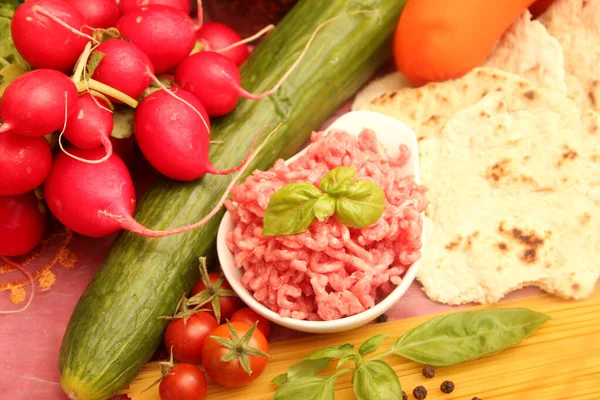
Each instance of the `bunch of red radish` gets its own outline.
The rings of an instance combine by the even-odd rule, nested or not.
[[[198,179],[205,174],[228,174],[237,170],[240,177],[252,158],[251,154],[238,166],[224,171],[216,169],[208,159],[210,128],[209,117],[225,115],[234,109],[239,96],[257,99],[270,94],[252,95],[241,88],[238,66],[249,56],[248,42],[227,26],[216,23],[202,24],[200,1],[197,23],[190,17],[190,0],[121,0],[119,4],[114,0],[29,0],[17,8],[12,19],[11,34],[16,50],[34,69],[17,78],[7,87],[1,100],[0,153],[0,258],[25,255],[38,244],[45,230],[46,214],[34,191],[43,186],[43,197],[53,215],[69,229],[89,237],[102,237],[124,228],[152,238],[183,232],[201,226],[217,212],[228,194],[228,190],[210,215],[195,224],[165,231],[151,231],[133,220],[136,200],[131,177],[126,165],[112,149],[113,113],[115,104],[136,108],[134,116],[134,137],[140,150],[153,167],[168,178],[185,181]],[[60,152],[54,155],[45,135],[60,132]],[[153,82],[158,88],[149,89]],[[154,74],[164,74],[160,79]]]
[[[243,169],[249,159],[231,170],[219,171],[208,160],[210,117],[226,115],[235,108],[239,95],[257,98],[241,89],[238,67],[249,55],[248,45],[235,32],[223,24],[202,22],[200,10],[198,24],[190,16],[190,2],[186,0],[111,0],[29,0],[17,9],[12,20],[11,31],[15,47],[23,58],[35,69],[19,77],[8,86],[2,98],[0,140],[0,256],[19,256],[27,253],[38,244],[44,231],[46,216],[33,191],[41,185],[49,209],[58,220],[73,231],[92,237],[100,237],[126,228],[148,236],[163,236],[188,230],[198,225],[160,232],[151,231],[134,222],[135,195],[130,174],[121,158],[113,152],[112,132],[114,103],[135,107],[134,134],[137,144],[151,165],[165,176],[178,180],[195,180],[206,174],[226,174]],[[49,143],[43,136],[60,131],[62,152],[53,157]],[[168,89],[154,74],[163,74],[174,83]],[[147,91],[153,80],[162,90]],[[66,138],[70,146],[62,146]]]

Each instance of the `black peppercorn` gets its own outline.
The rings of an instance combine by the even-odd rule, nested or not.
[[[416,386],[413,391],[413,396],[416,398],[414,399],[420,400],[425,399],[427,396],[427,391],[425,387],[421,386]]]
[[[402,391],[402,400],[408,400],[408,396],[406,392],[404,391]]]
[[[429,378],[433,378],[435,375],[435,368],[432,366],[428,365],[424,367],[423,368],[422,373],[424,377]]]
[[[445,381],[441,384],[440,388],[443,393],[452,393],[455,387],[454,383],[451,381]]]
[[[378,323],[388,322],[388,316],[385,314],[381,314],[381,315],[377,317],[375,321]]]

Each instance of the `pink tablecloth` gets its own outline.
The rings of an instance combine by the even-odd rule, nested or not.
[[[67,269],[57,264],[51,269],[57,280],[48,291],[41,292],[36,287],[36,297],[27,311],[19,314],[0,315],[0,398],[10,400],[63,400],[67,398],[61,391],[59,383],[58,360],[59,349],[64,331],[77,301],[110,247],[113,237],[95,240],[74,236],[69,248],[77,256],[77,262],[73,268]],[[444,311],[452,308],[434,303],[425,297],[416,282],[404,297],[387,313],[391,320]],[[139,193],[152,177],[145,167],[131,171],[138,184]],[[272,339],[291,338],[299,334],[278,327],[272,334]],[[10,302],[8,292],[0,292],[0,309],[4,310],[17,308]],[[29,267],[32,272],[41,265],[53,252],[49,249]],[[508,297],[526,296],[538,293],[535,289],[524,289]],[[0,284],[8,279],[23,279],[18,273],[0,275]],[[338,111],[324,126],[328,125],[335,117],[349,110],[348,104]]]

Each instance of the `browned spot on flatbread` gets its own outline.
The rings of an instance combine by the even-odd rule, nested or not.
[[[510,159],[503,159],[497,162],[487,169],[485,174],[485,178],[494,182],[498,182],[503,178],[507,177],[508,175],[507,167],[510,162]]]
[[[530,72],[534,72],[539,71],[541,67],[540,63],[538,63],[534,66],[529,68],[528,71]]]
[[[579,217],[579,220],[581,224],[582,225],[588,224],[591,219],[591,216],[588,212],[585,213]]]
[[[534,91],[533,90],[529,90],[524,93],[523,92],[524,97],[530,100],[533,100],[536,96]]]
[[[417,139],[418,142],[420,142],[425,139],[425,136],[418,136]]]
[[[432,123],[436,123],[438,122],[440,117],[437,115],[432,115],[425,123],[427,124]]]
[[[505,251],[509,248],[508,247],[505,242],[502,242],[498,243],[498,248],[503,251]]]
[[[595,154],[590,157],[592,162],[599,162],[600,160],[600,155]]]
[[[389,97],[392,99],[395,98],[396,94],[397,96],[397,92],[394,92],[390,93]]]
[[[574,150],[570,148],[566,145],[562,145],[563,151],[561,155],[561,159],[557,162],[557,167],[561,167],[565,161],[572,160],[576,159],[578,157],[578,153]]]
[[[491,115],[484,110],[483,109],[480,113],[480,117],[487,118],[491,117]]]
[[[580,285],[576,283],[572,285],[572,290],[575,291],[579,291],[580,289]]]
[[[460,236],[458,236],[456,240],[452,241],[447,244],[446,244],[445,248],[450,251],[455,249],[459,247],[462,241],[462,237]]]
[[[591,103],[594,108],[596,107],[596,99],[594,94],[593,91],[589,91],[588,93],[588,97]]]
[[[475,231],[472,235],[473,237],[477,238],[479,235],[479,231]]]
[[[520,259],[529,264],[536,262],[536,250],[533,248],[527,248],[523,253]]]
[[[488,93],[488,90],[484,90],[481,95],[481,98],[485,97]]]
[[[538,188],[533,190],[534,192],[539,193],[551,193],[555,191],[555,189],[550,187],[541,187],[543,188]]]
[[[524,156],[523,157],[523,161],[527,161],[531,159],[531,156],[527,155],[526,155]]]
[[[524,82],[523,81],[519,82],[518,86],[520,87],[518,88],[524,88],[528,85]]]
[[[496,268],[497,272],[500,272],[504,269],[500,266],[497,266]]]
[[[513,228],[511,232],[512,237],[516,240],[523,245],[536,248],[544,244],[544,239],[540,237],[534,232],[527,234],[521,229],[517,228]]]
[[[568,178],[566,177],[564,177],[560,180],[564,183],[568,183]]]

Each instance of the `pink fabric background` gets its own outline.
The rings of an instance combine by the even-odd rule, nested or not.
[[[75,235],[69,248],[79,257],[76,266],[70,270],[57,265],[52,269],[58,279],[49,291],[41,292],[36,289],[36,296],[30,308],[24,313],[0,316],[0,398],[10,400],[63,400],[68,398],[61,391],[59,382],[58,357],[61,341],[70,316],[77,301],[110,247],[115,236],[99,239],[90,239]],[[414,283],[407,293],[388,313],[389,320],[398,319],[444,311],[453,308],[434,303],[423,294],[418,283]],[[135,164],[139,167],[131,171],[137,183],[138,197],[155,175],[145,164],[140,164],[139,154]],[[276,326],[272,334],[272,340],[295,337],[301,334]],[[0,309],[4,310],[18,308],[9,302],[8,292],[0,292]],[[509,298],[521,297],[539,293],[534,289],[524,289],[510,295]],[[323,125],[328,126],[336,117],[348,111],[350,107],[348,103]],[[6,279],[21,279],[20,273],[0,275],[0,283]],[[42,264],[43,257],[30,267],[31,272]]]

